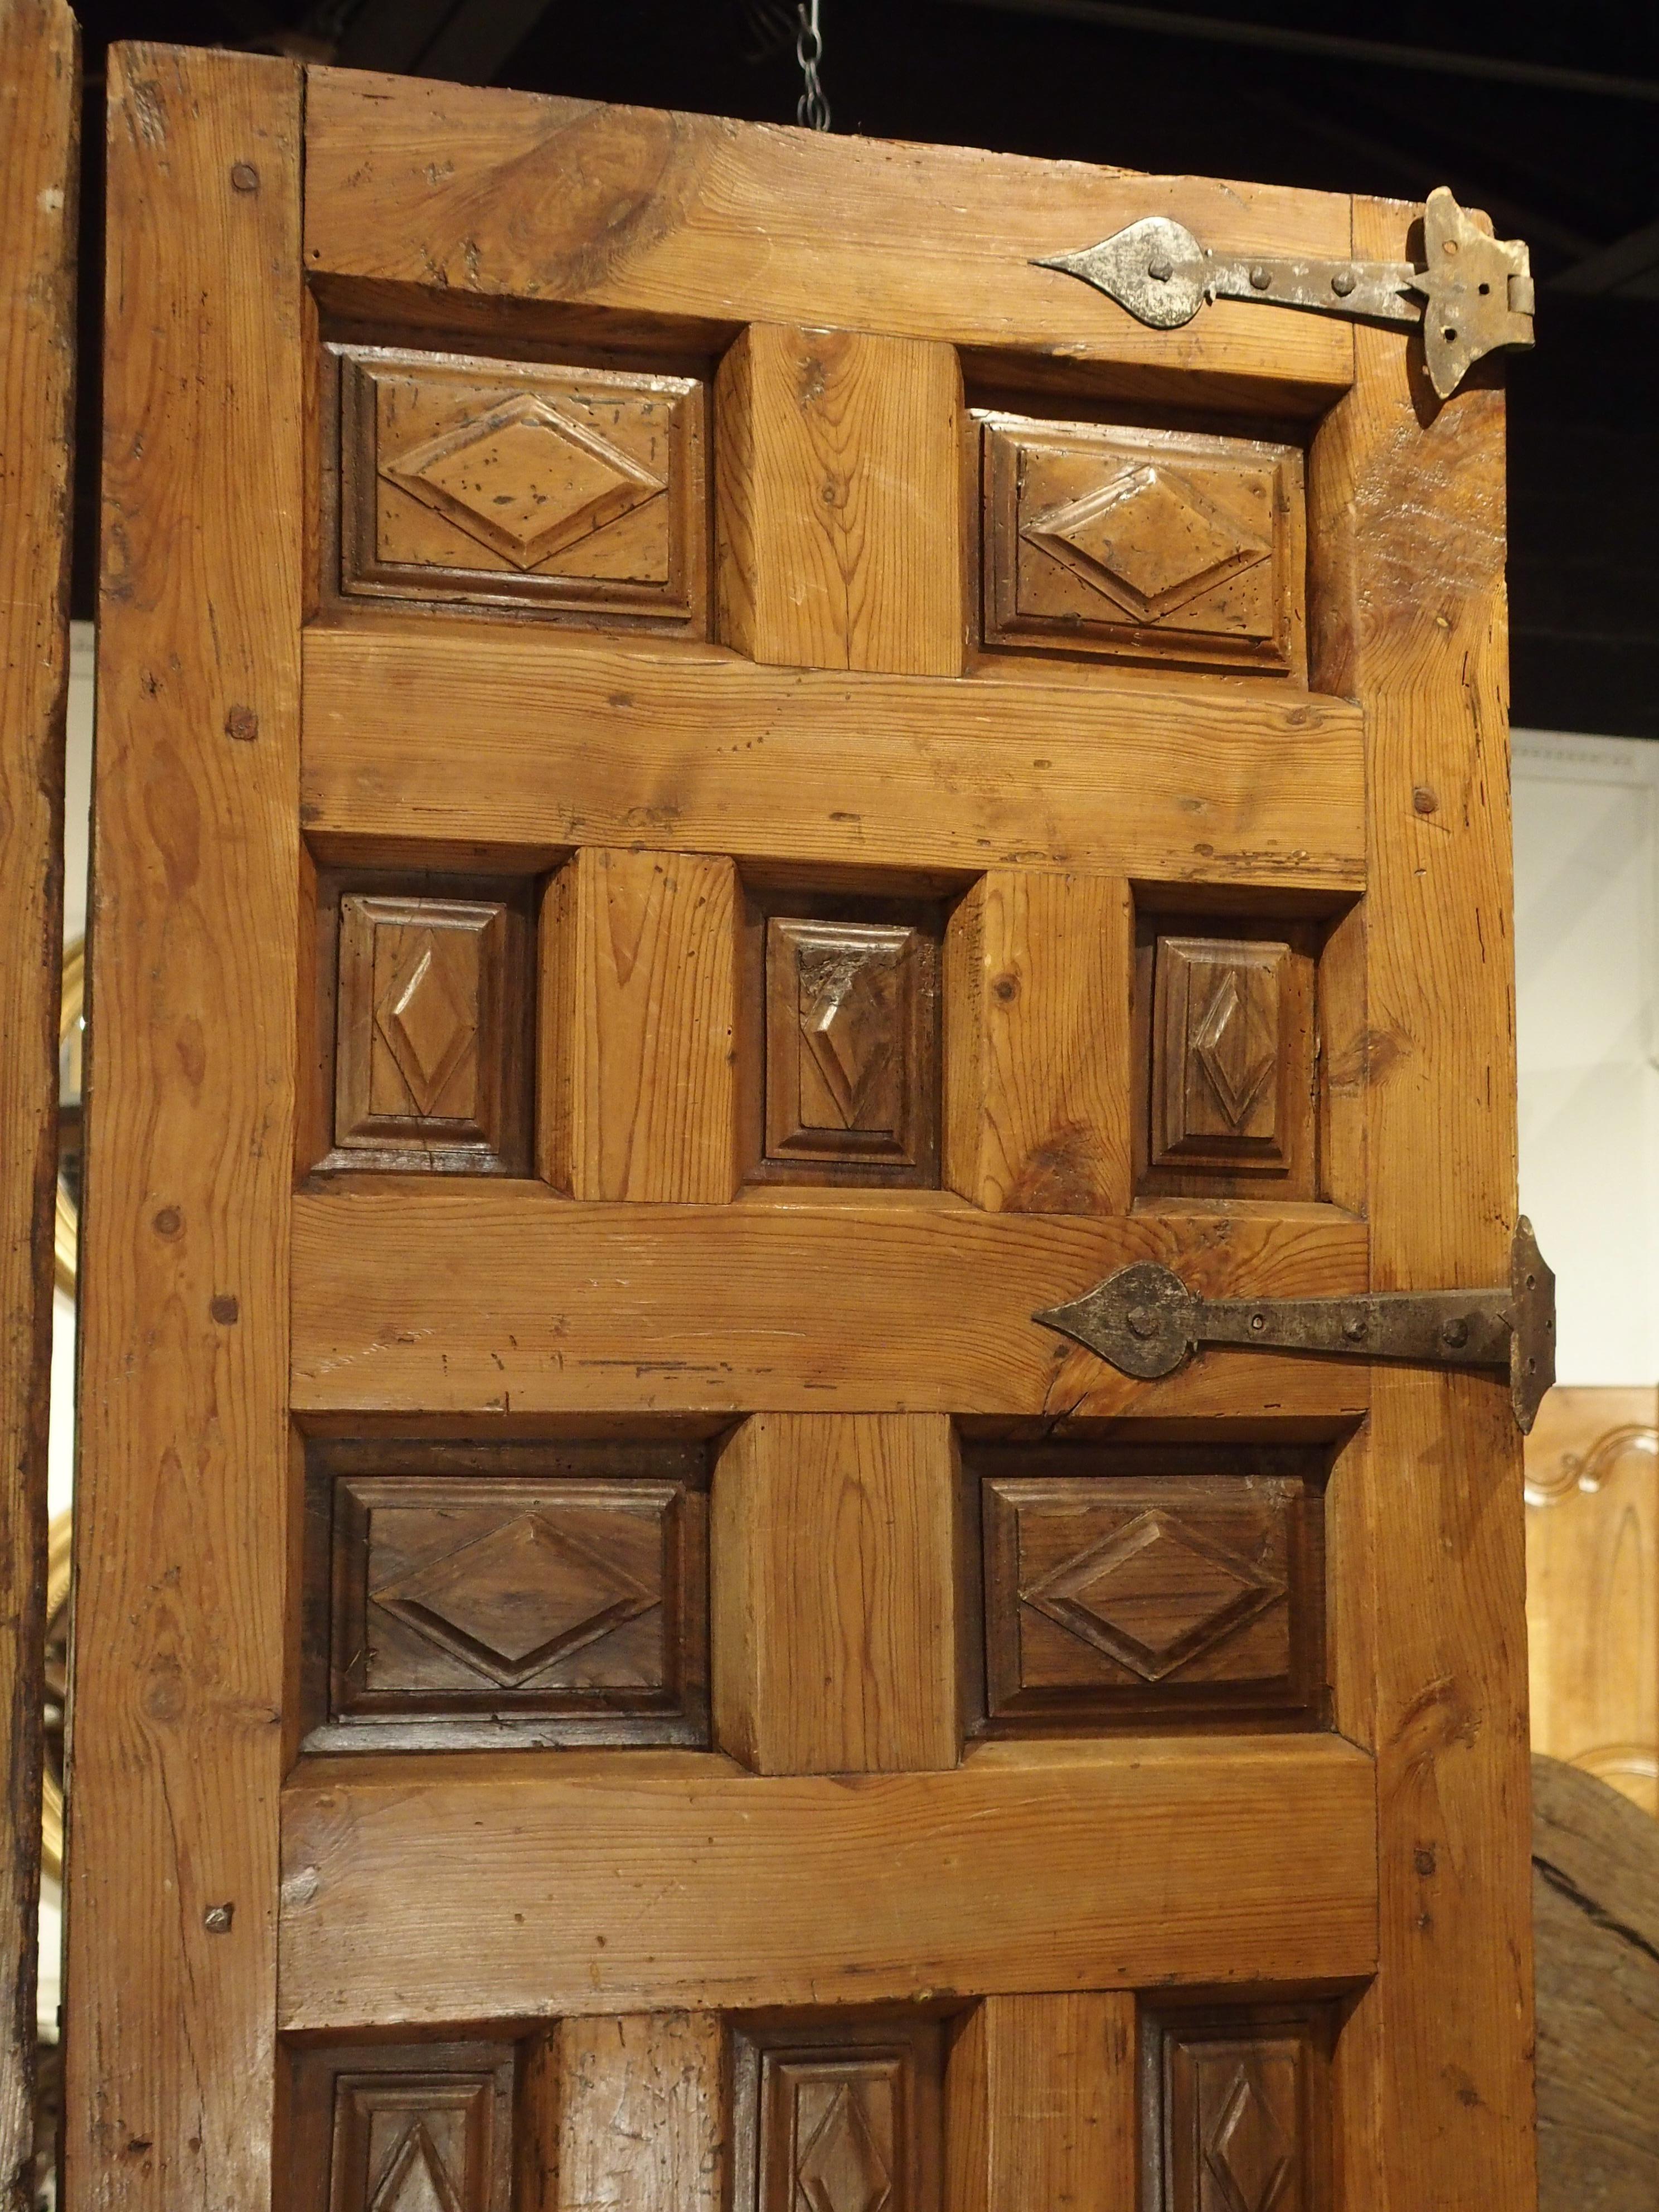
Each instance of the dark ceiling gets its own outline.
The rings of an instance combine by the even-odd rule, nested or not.
[[[1659,737],[1659,695],[1649,674],[1659,641],[1659,428],[1655,408],[1659,308],[1659,11],[1649,0],[1568,8],[1539,0],[1298,0],[1149,7],[1095,0],[821,0],[824,84],[837,130],[1418,198],[1440,182],[1529,242],[1540,284],[1537,352],[1511,369],[1511,594],[1515,720],[1541,727]],[[772,120],[793,120],[799,84],[789,0],[617,0],[580,8],[532,0],[116,0],[82,8],[89,112],[82,268],[99,269],[97,149],[105,46],[113,38],[262,47],[347,64]],[[90,529],[77,568],[77,611],[90,612]],[[96,423],[94,380],[86,378],[84,428]],[[88,478],[80,512],[95,512]]]

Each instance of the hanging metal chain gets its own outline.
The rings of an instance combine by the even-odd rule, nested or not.
[[[798,0],[795,54],[802,74],[803,90],[797,106],[797,123],[819,131],[828,131],[831,125],[831,110],[818,74],[824,48],[819,19],[820,0]]]

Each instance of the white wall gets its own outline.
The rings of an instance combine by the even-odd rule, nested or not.
[[[1570,1384],[1651,1384],[1659,1376],[1659,743],[1517,731],[1513,739],[1521,1200],[1559,1279],[1559,1380]]]

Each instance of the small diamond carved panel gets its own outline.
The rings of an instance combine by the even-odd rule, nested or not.
[[[310,2050],[295,2054],[289,2201],[305,2212],[508,2212],[511,2194],[514,2057],[510,2045],[481,2043]]]
[[[737,2044],[737,2142],[735,2203],[741,2212],[933,2212],[939,2197],[940,2153],[939,2094],[942,2046],[937,2021],[896,2018],[831,2027],[814,2022],[754,2036],[740,2032]]]
[[[1329,2203],[1328,2062],[1332,2022],[1325,2008],[1306,2010],[1255,2008],[1203,2016],[1153,2018],[1147,2022],[1145,2138],[1150,2156],[1148,2200],[1164,2212],[1324,2212]]]
[[[1149,1194],[1316,1198],[1321,1194],[1319,1022],[1323,926],[1315,921],[1148,915],[1139,918],[1133,1018],[1136,1041],[1136,1166],[1139,1188]]]
[[[697,379],[477,359],[457,361],[396,348],[335,347],[340,393],[340,589],[349,598],[396,596],[536,605],[549,612],[667,624],[688,635],[703,634],[704,389]]]
[[[563,1447],[332,1447],[311,1472],[314,1589],[328,1592],[327,1680],[315,1685],[311,1748],[361,1747],[366,1743],[460,1743],[477,1722],[491,1741],[507,1741],[515,1726],[543,1740],[699,1741],[706,1736],[706,1462],[700,1445],[593,1445]],[[393,1471],[358,1473],[341,1462],[355,1450]],[[400,1453],[417,1471],[396,1470]]]
[[[1287,1050],[1285,974],[1291,949],[1285,943],[1162,936],[1157,945],[1154,1031],[1160,1062],[1154,1084],[1155,1166],[1190,1158],[1280,1171],[1285,1164],[1284,1127],[1292,1107],[1283,1095],[1294,1076]]]
[[[977,1496],[984,1550],[987,1724],[993,1734],[1126,1722],[1143,1726],[1255,1714],[1316,1726],[1322,1713],[1322,1504],[1315,1470],[1283,1452],[1181,1453],[972,1444],[963,1453]]]
[[[1261,441],[988,415],[981,417],[986,643],[1291,671],[1303,660],[1301,457],[1294,448]]]
[[[416,2118],[408,2126],[386,2167],[370,2201],[370,2212],[461,2212],[461,2200],[447,2164],[436,2148],[424,2118]]]
[[[758,1092],[755,1147],[760,1179],[928,1185],[937,1181],[939,1109],[938,915],[922,905],[860,912],[854,901],[840,914],[759,910],[750,919],[759,955],[750,988],[763,1000],[759,1020],[749,1022],[746,1048]]]
[[[866,2064],[854,2069],[791,2069],[787,2093],[793,2096],[797,2142],[796,2196],[802,2212],[884,2212],[892,2195],[893,2178],[888,2160],[894,2144],[893,2069]]]
[[[320,1100],[313,1162],[326,1168],[386,1167],[522,1173],[528,1164],[529,1005],[527,886],[488,886],[500,896],[467,896],[356,889],[328,877],[319,888],[319,951],[324,967],[317,1017],[327,1098]]]

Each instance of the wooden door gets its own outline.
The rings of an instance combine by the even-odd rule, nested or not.
[[[1494,1379],[1234,1351],[1135,1383],[1031,1320],[1130,1258],[1161,1258],[1206,1291],[1292,1294],[1501,1280],[1515,1206],[1502,562],[1502,398],[1489,378],[1437,407],[1407,337],[1236,302],[1158,334],[1035,259],[1168,210],[1220,250],[1402,257],[1413,209],[133,48],[112,64],[109,417],[70,1981],[70,2172],[81,2206],[742,2208],[742,2212],[1007,2212],[1022,2202],[1251,2212],[1531,2203],[1527,1785],[1519,1442]]]
[[[0,2027],[0,2203],[10,2212],[33,2206],[37,2007],[47,1566],[47,1453],[53,1286],[52,1224],[58,1170],[58,1022],[62,939],[64,745],[69,664],[70,520],[79,74],[76,25],[59,0],[0,0],[0,1765],[9,1779],[0,1840],[0,1954],[6,1961]]]

